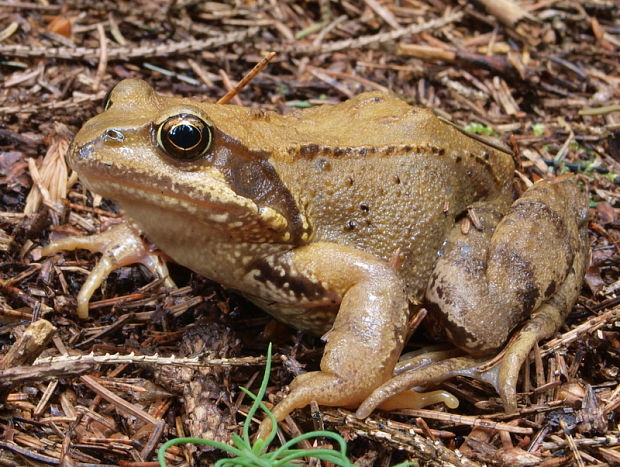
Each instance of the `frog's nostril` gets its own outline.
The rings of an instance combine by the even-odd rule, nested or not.
[[[89,159],[91,155],[93,148],[93,143],[89,142],[81,146],[76,146],[75,143],[71,150],[67,152],[67,159],[69,160],[75,157],[74,155],[77,154],[77,159],[82,160]]]
[[[104,136],[104,140],[112,140],[116,142],[122,143],[125,141],[125,137],[123,133],[120,131],[116,129],[107,129],[104,133],[103,138]]]

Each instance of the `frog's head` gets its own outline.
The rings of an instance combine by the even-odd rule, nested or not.
[[[135,217],[136,211],[142,210],[174,213],[205,224],[205,234],[225,235],[229,239],[248,242],[298,243],[306,240],[309,234],[307,222],[268,159],[269,154],[249,147],[222,130],[232,128],[229,120],[239,125],[251,120],[251,108],[199,103],[191,100],[160,96],[144,81],[132,79],[120,82],[110,93],[105,104],[105,111],[87,122],[76,136],[68,156],[69,163],[87,187],[105,197],[115,200]]]

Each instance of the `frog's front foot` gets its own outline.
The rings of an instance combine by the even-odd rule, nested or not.
[[[98,234],[81,237],[67,237],[54,241],[42,248],[41,253],[44,257],[60,251],[67,250],[84,249],[94,252],[101,252],[102,256],[94,268],[89,274],[80,291],[77,298],[77,313],[80,318],[87,319],[89,314],[88,306],[90,298],[106,277],[114,270],[127,265],[137,263],[143,264],[155,275],[165,280],[165,285],[174,288],[174,284],[170,278],[166,265],[158,255],[151,252],[137,230],[126,221]]]
[[[280,403],[275,406],[272,412],[277,421],[281,420],[297,408],[302,408],[314,401],[322,405],[345,407],[360,401],[373,390],[372,384],[363,384],[364,381],[348,380],[341,376],[320,371],[301,374],[290,384],[290,392]],[[269,418],[265,418],[261,424],[257,433],[257,439],[265,439],[273,427]]]
[[[357,380],[355,375],[350,380],[335,375],[322,372],[311,372],[300,375],[292,382],[290,392],[283,401],[276,405],[272,412],[276,420],[281,420],[296,408],[301,408],[307,405],[312,401],[317,401],[320,405],[349,407],[358,405],[360,400],[373,391],[375,385],[371,374],[369,379],[363,378],[364,374],[357,374],[361,379]],[[457,408],[458,400],[451,394],[443,390],[424,392],[409,391],[405,390],[392,394],[385,399],[380,401],[380,408],[388,410],[395,408],[419,408],[438,403],[443,403],[450,408]],[[266,439],[272,428],[270,420],[267,416],[262,422],[257,433],[257,439]]]
[[[404,283],[392,266],[368,253],[349,247],[325,242],[307,245],[267,263],[273,266],[273,273],[284,270],[295,280],[298,288],[305,283],[310,293],[318,287],[325,287],[324,293],[318,294],[315,311],[311,308],[302,311],[309,322],[325,321],[325,312],[319,306],[329,296],[340,297],[340,307],[332,327],[322,338],[327,341],[319,371],[311,372],[297,376],[291,384],[289,393],[271,412],[279,422],[296,408],[302,408],[314,401],[320,405],[355,408],[370,395],[372,391],[390,378],[402,350],[407,332],[409,309]],[[414,408],[442,401],[452,405],[458,402],[452,396],[442,391],[438,393],[420,395],[413,392],[400,396],[399,405]],[[270,419],[265,419],[259,428],[258,438],[266,438],[272,428]],[[302,303],[308,302],[308,294],[300,288],[298,294]]]

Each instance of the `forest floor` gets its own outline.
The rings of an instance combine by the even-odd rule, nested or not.
[[[81,250],[42,257],[39,247],[64,234],[94,234],[118,222],[121,214],[114,204],[86,190],[65,165],[64,156],[72,137],[88,119],[102,111],[105,94],[122,78],[143,78],[159,93],[216,102],[270,52],[276,53],[266,67],[229,103],[286,113],[301,107],[336,104],[367,90],[391,92],[412,104],[425,106],[464,129],[499,140],[516,154],[515,191],[520,192],[541,178],[574,171],[587,184],[590,196],[589,238],[593,250],[580,297],[558,333],[535,348],[520,378],[518,411],[507,415],[492,387],[460,376],[441,385],[462,401],[456,410],[438,404],[423,410],[377,411],[364,421],[354,418],[350,410],[314,406],[296,411],[279,426],[285,438],[323,427],[346,438],[350,460],[361,466],[388,466],[411,459],[422,465],[620,465],[620,296],[620,36],[620,6],[616,0],[537,0],[469,1],[461,0],[208,1],[44,0],[30,3],[0,0],[0,465],[154,465],[157,448],[167,439],[192,435],[228,443],[232,433],[239,433],[252,401],[238,389],[242,385],[256,392],[264,369],[267,342],[274,342],[274,359],[267,400],[278,401],[295,375],[318,367],[324,346],[320,339],[276,324],[266,313],[182,266],[168,265],[178,289],[171,291],[139,265],[123,267],[112,273],[90,301],[90,320],[76,318],[76,295],[99,255]],[[224,456],[221,451],[182,445],[168,450],[169,465],[210,465]],[[409,342],[407,351],[427,343],[419,330]],[[329,446],[330,440],[307,441],[305,447]]]

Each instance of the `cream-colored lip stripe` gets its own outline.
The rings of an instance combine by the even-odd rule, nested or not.
[[[220,200],[216,201],[208,201],[203,198],[199,199],[177,193],[170,191],[164,191],[161,186],[150,186],[135,182],[135,178],[131,180],[125,179],[121,181],[111,173],[110,176],[104,176],[101,170],[95,171],[90,167],[82,166],[80,170],[82,174],[81,178],[86,179],[87,183],[94,191],[105,195],[111,191],[118,193],[122,191],[125,193],[131,192],[141,194],[135,198],[148,201],[152,197],[165,198],[173,202],[167,204],[173,204],[190,206],[196,210],[203,210],[223,212],[228,214],[232,213],[236,210],[243,211],[251,210],[252,213],[258,214],[259,209],[254,203],[248,202],[247,198],[239,197],[230,191],[230,202]],[[240,200],[244,200],[246,203],[235,203],[233,196]],[[112,195],[111,198],[118,198],[118,196]],[[111,167],[106,167],[106,169],[114,169]]]

